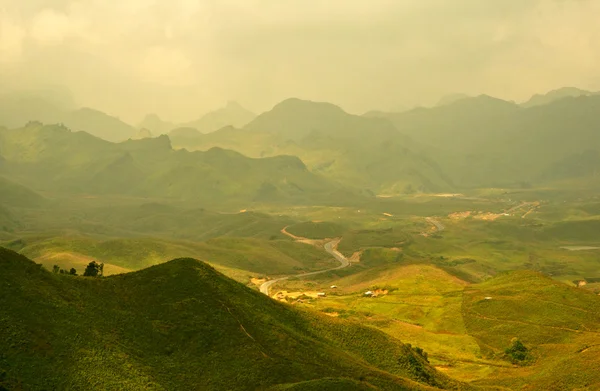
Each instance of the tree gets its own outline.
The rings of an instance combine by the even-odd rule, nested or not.
[[[53,273],[58,274],[60,271],[60,267],[58,265],[54,265],[53,268]]]
[[[103,275],[104,263],[100,263],[99,266],[99,276],[103,277]]]
[[[77,273],[77,272],[75,268],[71,268],[69,272],[70,275],[75,275],[76,277]]]
[[[97,277],[100,272],[100,264],[99,264],[95,261],[91,261],[87,266],[84,272],[83,276]]]
[[[513,339],[510,347],[505,350],[505,353],[512,362],[516,364],[522,364],[530,361],[531,357],[528,350],[521,341],[515,338]]]

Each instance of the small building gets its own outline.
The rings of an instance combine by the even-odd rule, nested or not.
[[[329,289],[337,289],[338,288],[337,285],[333,285],[329,287],[331,288]]]
[[[486,297],[483,299],[487,300],[491,300],[493,298],[491,297]]]
[[[319,292],[318,294],[317,292],[317,297],[324,297],[327,295],[323,292]]]
[[[364,294],[364,296],[372,297],[374,294],[372,291],[366,291]]]

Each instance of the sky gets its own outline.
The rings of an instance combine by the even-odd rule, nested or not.
[[[166,119],[178,121],[191,120],[234,99],[255,112],[263,112],[289,96],[335,103],[350,112],[360,114],[372,109],[396,110],[417,105],[432,105],[443,95],[455,93],[486,94],[509,100],[524,101],[532,95],[568,85],[600,91],[600,1],[596,0],[0,0],[0,89],[60,88],[71,93],[78,105],[97,108],[134,123],[148,113],[155,113]]]

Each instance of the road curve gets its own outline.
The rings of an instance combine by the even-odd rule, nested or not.
[[[435,226],[438,232],[444,231],[445,230],[445,226],[440,222],[434,218],[430,217],[426,217],[426,220],[431,224]]]
[[[303,278],[303,277],[315,275],[348,267],[350,263],[346,257],[338,251],[335,248],[340,241],[340,239],[336,239],[329,242],[325,243],[324,248],[327,252],[333,256],[341,264],[336,267],[318,271],[289,276],[279,278],[267,281],[260,286],[260,292],[268,296],[270,287],[276,283],[293,278]]]

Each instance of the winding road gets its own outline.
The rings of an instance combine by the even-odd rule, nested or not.
[[[269,291],[270,287],[276,283],[293,278],[301,278],[309,276],[315,275],[348,267],[351,264],[345,256],[335,249],[337,245],[340,241],[340,239],[336,239],[329,242],[325,243],[324,248],[327,252],[333,256],[341,264],[336,267],[318,271],[289,276],[279,278],[267,281],[260,286],[260,292],[269,296]]]
[[[445,226],[440,222],[434,218],[430,217],[426,217],[426,220],[431,224],[435,226],[437,230],[437,232],[440,232],[444,230],[445,228]]]

